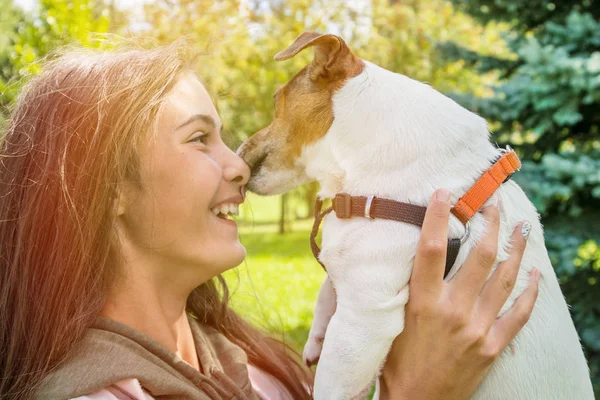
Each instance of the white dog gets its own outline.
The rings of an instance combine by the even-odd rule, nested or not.
[[[331,198],[342,192],[355,196],[375,196],[424,206],[437,187],[450,188],[453,203],[466,192],[501,152],[490,143],[486,121],[425,84],[386,70],[355,56],[338,36],[304,33],[288,48],[276,55],[276,59],[286,60],[307,47],[315,47],[314,60],[276,93],[275,118],[269,126],[254,135],[240,147],[239,153],[253,170],[248,189],[262,195],[281,193],[314,179],[321,184],[321,198]],[[386,220],[361,218],[338,219],[332,212],[324,220],[321,260],[327,267],[328,277],[321,287],[314,321],[304,353],[306,361],[318,361],[314,398],[331,400],[355,398],[364,394],[376,378],[394,338],[403,331],[404,307],[408,299],[408,284],[420,231],[413,225]],[[512,351],[504,351],[472,398],[492,400],[593,399],[589,372],[579,340],[546,250],[538,213],[517,184],[509,180],[497,190],[490,201],[501,201],[501,221],[497,262],[506,260],[512,228],[521,220],[529,220],[532,228],[515,287],[500,313],[505,313],[527,286],[529,271],[536,266],[541,272],[538,299],[529,321],[512,343]],[[470,236],[462,246],[449,277],[454,274],[486,229],[483,217],[477,213],[470,221]],[[459,239],[465,232],[463,224],[451,216],[448,236]]]

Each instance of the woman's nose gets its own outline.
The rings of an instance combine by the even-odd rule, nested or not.
[[[228,149],[227,154],[226,160],[226,164],[223,171],[224,179],[228,181],[238,183],[241,187],[247,184],[250,177],[250,170],[246,163],[236,154],[232,151]]]

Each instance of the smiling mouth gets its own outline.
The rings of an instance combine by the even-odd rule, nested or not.
[[[238,204],[230,204],[223,204],[219,206],[212,208],[211,211],[214,215],[221,219],[228,220],[232,216],[239,216],[239,208]]]

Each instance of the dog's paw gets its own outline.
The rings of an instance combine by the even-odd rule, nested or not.
[[[318,363],[322,349],[323,343],[324,338],[320,337],[309,337],[303,351],[303,360],[305,364],[309,367]]]

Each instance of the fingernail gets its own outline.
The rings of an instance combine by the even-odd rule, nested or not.
[[[530,273],[531,277],[532,280],[537,283],[540,279],[541,277],[541,273],[539,269],[535,268],[533,268]]]
[[[525,240],[527,240],[530,234],[531,230],[531,225],[528,221],[524,221],[522,225],[521,232],[521,233]]]
[[[444,202],[448,202],[450,198],[450,194],[449,190],[445,189],[438,189],[436,193],[436,199],[439,201]]]

